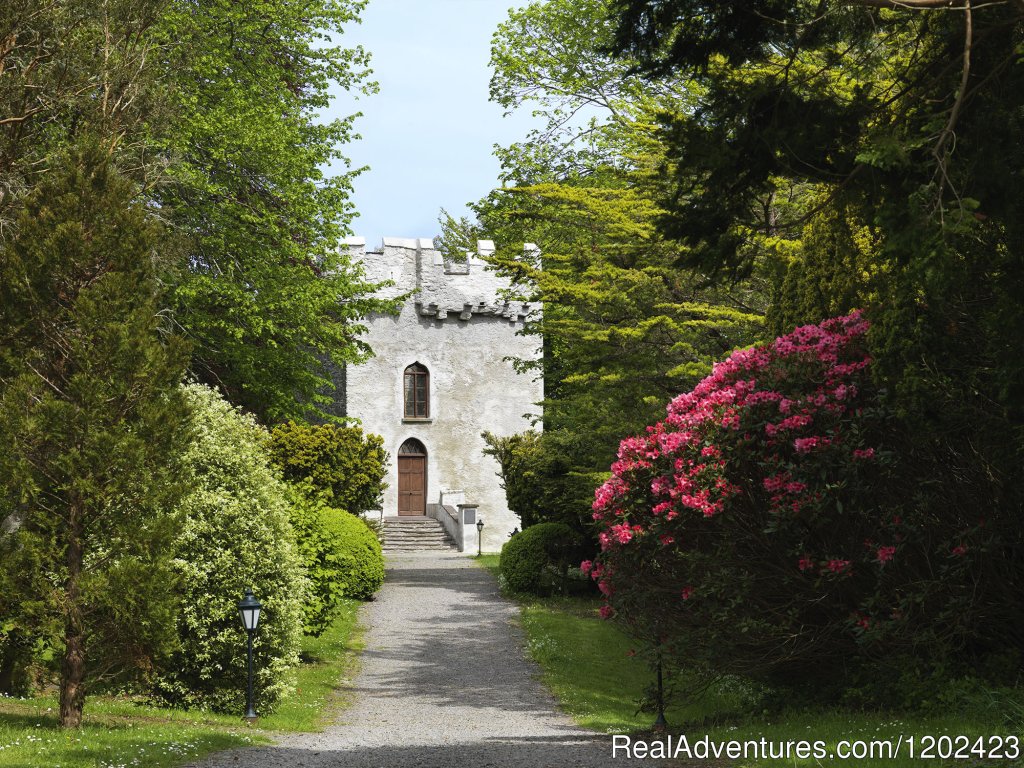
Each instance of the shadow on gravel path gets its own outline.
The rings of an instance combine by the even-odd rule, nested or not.
[[[322,733],[280,735],[277,746],[220,752],[195,766],[205,768],[277,768],[287,766],[366,768],[594,768],[623,764],[623,758],[612,760],[611,736],[584,731],[558,710],[555,701],[539,681],[539,669],[525,657],[523,636],[515,620],[517,608],[499,594],[493,577],[462,555],[436,552],[395,555],[388,560],[387,581],[375,601],[366,605],[361,619],[368,628],[360,673],[353,685],[356,702]],[[655,761],[628,760],[629,765],[653,765]]]

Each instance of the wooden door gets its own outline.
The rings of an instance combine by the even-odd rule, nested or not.
[[[399,516],[408,515],[425,515],[426,484],[426,457],[411,455],[407,456],[399,455],[398,460],[398,512]]]

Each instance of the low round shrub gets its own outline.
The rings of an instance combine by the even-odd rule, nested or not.
[[[339,532],[339,548],[336,554],[345,573],[345,596],[353,599],[368,600],[382,585],[385,577],[383,556],[380,542],[375,534],[362,518],[340,510],[332,509],[334,524]]]
[[[512,591],[542,595],[564,586],[569,566],[578,562],[583,545],[580,535],[566,524],[550,522],[533,525],[511,538],[503,547],[500,560],[500,572],[506,587]]]
[[[292,502],[291,521],[297,537],[299,551],[309,582],[309,588],[304,606],[304,629],[307,635],[318,636],[331,625],[343,603],[343,598],[368,599],[383,584],[384,566],[381,545],[372,530],[359,518],[345,511],[328,506],[324,501],[296,491]]]
[[[252,417],[243,415],[206,386],[193,385],[185,388],[192,415],[194,441],[179,461],[179,473],[189,490],[180,504],[181,526],[174,544],[174,568],[177,574],[181,608],[178,619],[179,650],[156,661],[151,690],[156,698],[172,705],[238,713],[243,705],[246,682],[246,638],[235,604],[249,587],[264,606],[254,641],[255,694],[258,711],[267,712],[293,685],[292,669],[298,664],[307,583],[289,517],[290,507],[287,487],[271,467],[265,450],[266,432]]]

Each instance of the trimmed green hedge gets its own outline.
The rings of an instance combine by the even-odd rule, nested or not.
[[[304,629],[307,635],[318,636],[333,623],[342,605],[342,598],[369,599],[384,581],[384,565],[381,546],[376,536],[362,519],[300,492],[294,492],[291,520],[297,536],[300,553],[310,584],[304,608]]]

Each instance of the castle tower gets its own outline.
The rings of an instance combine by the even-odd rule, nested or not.
[[[389,298],[411,293],[398,315],[370,316],[365,338],[376,354],[368,363],[347,368],[344,387],[347,415],[360,419],[363,429],[383,436],[390,459],[383,502],[384,516],[436,515],[438,504],[478,503],[480,518],[484,519],[483,551],[498,551],[520,520],[508,510],[495,459],[484,454],[483,430],[503,437],[530,428],[526,414],[539,414],[543,385],[536,373],[517,374],[508,358],[536,359],[539,354],[537,337],[517,335],[527,314],[540,309],[500,298],[509,282],[486,269],[482,257],[494,252],[493,242],[478,241],[478,251],[462,263],[446,263],[429,239],[384,238],[381,250],[367,252],[363,238],[347,239],[352,261],[361,263],[369,281],[395,283],[380,294]]]

